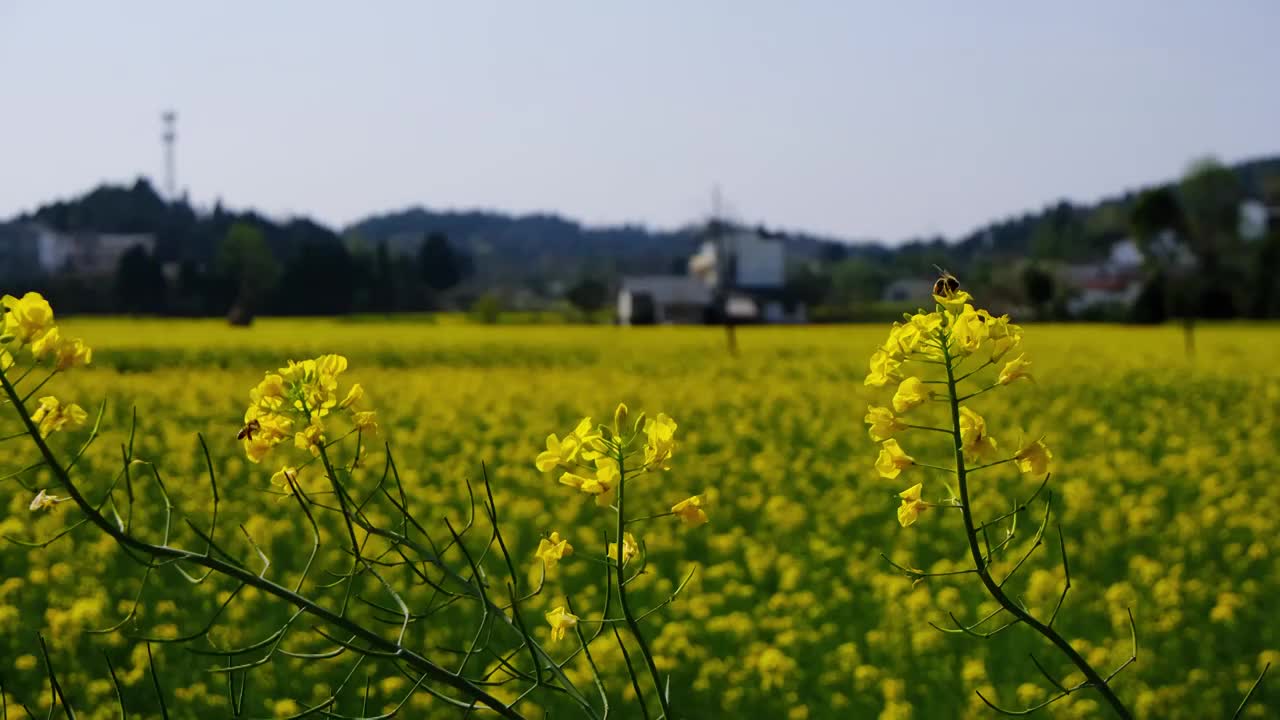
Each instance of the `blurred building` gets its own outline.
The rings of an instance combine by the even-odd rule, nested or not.
[[[618,292],[617,314],[620,324],[732,322],[747,323],[801,323],[807,320],[806,307],[789,296],[786,287],[786,245],[783,237],[758,230],[741,229],[713,221],[707,228],[705,241],[688,263],[688,275],[624,277]]]
[[[882,294],[882,300],[886,302],[902,303],[907,302],[927,302],[931,297],[935,280],[924,280],[916,278],[900,278],[889,283]]]
[[[83,231],[64,233],[37,222],[0,223],[0,280],[11,281],[54,275],[73,275],[85,277],[106,277],[114,274],[123,255],[134,247],[142,247],[149,255],[155,251],[155,237],[150,234],[124,234]]]

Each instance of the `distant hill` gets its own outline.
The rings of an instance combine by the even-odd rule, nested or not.
[[[313,265],[322,255],[334,276],[351,285],[334,307],[420,309],[460,304],[488,290],[525,292],[541,298],[559,297],[568,286],[587,277],[610,284],[622,275],[683,272],[688,258],[697,251],[705,223],[665,231],[634,225],[591,227],[555,214],[512,215],[494,211],[449,211],[416,207],[367,217],[339,231],[304,218],[278,220],[249,211],[198,210],[184,201],[166,202],[144,178],[129,186],[104,185],[71,200],[50,203],[14,220],[40,222],[64,232],[150,233],[156,237],[155,263],[183,266],[188,285],[213,272],[219,244],[234,224],[255,226],[286,277],[315,275]],[[990,269],[1021,259],[1079,262],[1101,258],[1128,233],[1129,209],[1140,187],[1095,202],[1077,203],[1064,200],[984,225],[956,239],[926,238],[891,244],[875,241],[849,241],[797,232],[760,229],[783,239],[791,265],[816,281],[811,294],[816,302],[825,292],[823,273],[841,282],[872,288],[898,277],[926,277],[934,264],[958,271]],[[428,235],[443,235],[458,257],[462,283],[453,293],[424,291],[421,250]],[[1269,156],[1233,165],[1248,193],[1258,196],[1267,184],[1280,184],[1280,156]],[[298,311],[298,305],[319,312],[330,306],[303,300],[294,289],[265,304],[264,311]],[[377,301],[393,274],[401,286],[392,300]],[[223,304],[213,296],[193,311],[206,312]],[[171,288],[170,297],[186,294],[181,282]]]

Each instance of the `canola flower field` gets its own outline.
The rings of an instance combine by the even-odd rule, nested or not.
[[[486,469],[513,554],[536,582],[540,541],[555,530],[578,550],[558,562],[531,611],[551,611],[569,594],[579,611],[601,601],[600,568],[586,557],[609,526],[593,501],[534,467],[549,432],[564,433],[586,414],[606,422],[619,400],[679,422],[678,450],[669,472],[647,478],[638,498],[658,514],[689,495],[702,494],[709,523],[695,527],[668,516],[640,527],[651,578],[636,588],[637,602],[648,607],[667,599],[691,569],[694,577],[676,600],[646,621],[650,643],[684,717],[837,718],[990,717],[974,690],[1015,706],[1047,698],[1053,691],[1026,660],[1033,649],[1065,679],[1074,678],[1040,639],[1019,627],[986,641],[933,629],[991,612],[991,602],[967,575],[914,582],[883,559],[934,572],[963,567],[968,557],[956,514],[926,508],[907,529],[899,524],[900,491],[929,474],[884,480],[863,416],[887,395],[863,384],[869,354],[884,340],[885,326],[738,329],[739,355],[728,356],[722,331],[712,328],[517,327],[265,319],[244,330],[217,322],[72,318],[60,325],[95,348],[93,366],[54,379],[50,388],[93,411],[106,400],[103,434],[79,465],[83,478],[116,474],[134,409],[138,422],[133,454],[160,467],[173,500],[191,517],[208,516],[209,488],[196,433],[204,433],[219,482],[224,522],[243,525],[273,559],[272,574],[295,571],[307,546],[304,523],[273,489],[274,466],[249,463],[238,439],[249,389],[287,360],[337,352],[347,356],[423,518],[466,518],[467,484]],[[1130,655],[1129,610],[1138,624],[1139,660],[1115,681],[1115,690],[1141,718],[1228,717],[1265,663],[1280,660],[1280,625],[1271,618],[1280,578],[1274,547],[1279,514],[1280,327],[1243,325],[1201,326],[1193,359],[1184,355],[1181,329],[1029,325],[1023,342],[1037,382],[980,397],[982,416],[1006,447],[1041,435],[1053,450],[1053,502],[1071,553],[1072,588],[1057,626],[1095,665],[1111,668]],[[46,636],[62,682],[83,717],[116,717],[104,651],[127,693],[151,697],[145,638],[179,638],[214,615],[230,588],[195,589],[173,572],[150,583],[136,618],[110,634],[86,633],[118,624],[131,607],[142,574],[107,537],[83,527],[41,550],[8,543],[0,553],[0,678],[8,695],[38,711],[51,705],[35,631]],[[341,679],[342,667],[309,659],[286,657],[255,671],[249,695],[255,717],[285,717]],[[152,643],[175,717],[227,717],[225,679],[208,671],[215,662],[179,646]],[[210,637],[231,644],[259,639],[280,623],[281,611],[248,589],[224,611]],[[33,514],[29,492],[6,481],[0,535],[27,541],[46,538],[66,525],[64,506]],[[1054,549],[1035,556],[1009,588],[1031,609],[1050,609],[1062,591],[1063,572]],[[1008,465],[981,476],[996,498],[1028,496],[1038,484]],[[1085,690],[1052,707],[1049,717],[1101,717],[1099,699]],[[454,645],[457,628],[421,625],[409,639],[424,648]],[[0,477],[34,461],[28,444],[0,443]],[[408,687],[405,677],[383,672],[370,690],[374,703],[389,703]],[[403,717],[456,717],[458,712],[417,694]],[[1246,716],[1269,717],[1280,709],[1277,692],[1265,684]],[[159,496],[140,489],[140,522],[159,518]],[[619,677],[619,655],[603,645],[596,654],[604,672]],[[912,454],[923,458],[946,443],[912,438]],[[0,438],[18,432],[14,417],[0,416]],[[381,450],[372,446],[364,465],[381,468]],[[586,668],[574,666],[569,676],[589,685]],[[631,717],[620,694],[616,716]],[[75,432],[54,441],[71,448]],[[38,469],[27,481],[49,484]],[[944,409],[921,407],[919,419]]]

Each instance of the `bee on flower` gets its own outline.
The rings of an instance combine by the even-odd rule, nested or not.
[[[310,453],[313,457],[321,454],[328,438],[326,422],[332,419],[334,410],[345,411],[351,428],[366,433],[375,433],[379,430],[375,411],[363,408],[365,389],[358,383],[353,384],[339,402],[341,376],[348,369],[348,360],[340,355],[328,354],[300,361],[289,360],[286,366],[265,374],[263,378],[249,393],[250,402],[244,416],[244,424],[236,438],[242,441],[246,456],[251,462],[259,463],[277,446],[292,436],[296,448]]]

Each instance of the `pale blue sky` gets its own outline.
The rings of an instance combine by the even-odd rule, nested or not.
[[[274,215],[309,214],[334,225],[408,205],[558,212],[595,224],[633,221],[668,228],[707,214],[711,187],[719,182],[729,207],[743,220],[855,238],[964,233],[982,222],[1065,197],[1087,200],[1176,175],[1195,156],[1211,153],[1230,161],[1280,151],[1280,2],[742,2],[314,2],[0,2],[0,217],[83,191],[101,181],[161,175],[159,112],[171,106],[179,111],[178,179],[197,203],[253,206]]]

